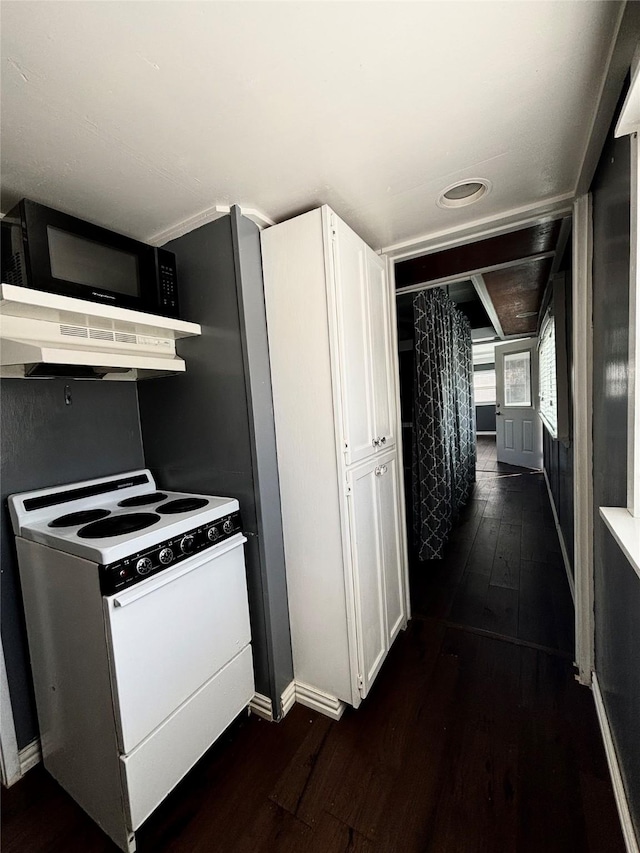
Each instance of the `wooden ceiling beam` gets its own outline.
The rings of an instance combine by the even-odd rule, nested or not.
[[[556,251],[547,251],[500,263],[494,264],[460,273],[442,278],[427,281],[402,287],[396,289],[396,294],[398,295],[416,292],[432,287],[446,285],[464,281],[473,280],[473,276],[482,275],[486,273],[502,270],[554,257]]]
[[[481,274],[476,274],[471,277],[474,287],[496,332],[500,339],[504,340],[505,336],[500,320]]]

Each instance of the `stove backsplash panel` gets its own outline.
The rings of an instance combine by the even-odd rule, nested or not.
[[[14,539],[6,501],[9,494],[108,475],[145,467],[141,436],[136,383],[53,379],[41,380],[3,379],[0,394],[0,486],[2,498],[2,512],[0,518],[0,537],[2,578],[0,603],[1,609],[2,638],[19,749],[23,748],[38,736],[38,732]]]

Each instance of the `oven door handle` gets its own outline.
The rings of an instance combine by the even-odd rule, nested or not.
[[[225,542],[207,549],[199,554],[174,567],[174,570],[166,570],[143,583],[138,584],[132,589],[112,597],[113,607],[125,607],[163,587],[203,565],[210,560],[221,556],[241,545],[247,541],[246,537],[241,534],[237,534]]]

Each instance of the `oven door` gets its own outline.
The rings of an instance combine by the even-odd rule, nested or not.
[[[250,643],[250,633],[243,546],[246,539],[240,534],[120,593],[105,597],[104,604],[110,654],[110,663],[120,748],[123,753],[129,753],[193,696],[208,681]]]

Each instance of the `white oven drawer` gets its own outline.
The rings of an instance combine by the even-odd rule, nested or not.
[[[128,796],[132,830],[136,830],[249,702],[253,696],[254,686],[251,648],[248,646],[230,662],[130,754],[121,757]]]
[[[127,590],[104,599],[109,644],[111,673],[117,709],[120,752],[129,753],[244,647],[250,642],[250,633],[243,546],[245,539],[240,535],[191,558]]]

